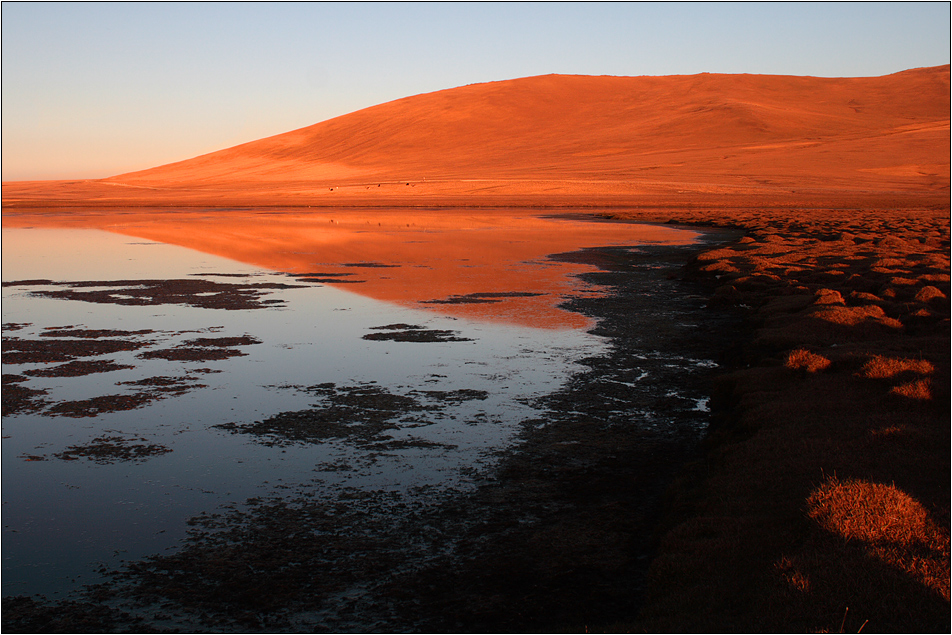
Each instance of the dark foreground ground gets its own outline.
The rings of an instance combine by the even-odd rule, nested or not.
[[[611,354],[591,360],[564,390],[547,398],[547,420],[526,423],[522,441],[474,494],[416,507],[370,492],[360,501],[317,502],[302,495],[256,501],[228,516],[196,518],[193,540],[177,553],[135,564],[78,601],[47,605],[30,598],[4,599],[4,632],[204,631],[636,632],[949,631],[949,227],[947,211],[734,212],[730,224],[744,230],[704,249],[596,250],[560,256],[599,264],[591,278],[614,289],[607,297],[574,300],[571,308],[601,319],[598,331],[616,342]],[[694,211],[672,221],[724,225],[725,214]],[[646,211],[641,220],[669,220]]]
[[[628,628],[665,631],[944,632],[950,629],[949,578],[950,425],[949,212],[945,209],[746,210],[732,213],[695,211],[678,219],[744,226],[747,235],[736,243],[700,255],[690,274],[713,285],[712,303],[742,310],[749,330],[734,371],[718,377],[713,387],[715,422],[703,459],[690,467],[668,494],[669,514],[658,555],[652,564],[644,610]]]

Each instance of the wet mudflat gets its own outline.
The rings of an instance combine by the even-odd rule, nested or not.
[[[76,603],[45,609],[29,598],[7,602],[10,607],[47,626],[87,618],[107,627],[193,628],[200,630],[458,630],[511,629],[527,622],[556,625],[569,616],[623,616],[635,602],[651,549],[651,533],[661,490],[704,434],[708,415],[705,380],[718,364],[705,354],[723,346],[711,338],[730,324],[706,317],[701,329],[703,295],[671,278],[698,247],[683,248],[609,248],[557,255],[554,259],[587,262],[599,269],[585,278],[610,292],[569,301],[568,308],[599,320],[594,334],[610,344],[590,352],[562,386],[531,398],[532,409],[518,422],[516,446],[499,448],[495,469],[473,473],[474,487],[418,495],[386,488],[342,488],[334,496],[318,495],[313,486],[288,485],[273,493],[191,517],[183,548],[128,564]],[[392,391],[374,383],[343,385],[329,382],[312,385],[282,385],[280,391],[307,395],[309,406],[252,422],[229,422],[217,428],[270,448],[301,447],[343,438],[362,448],[371,459],[398,449],[434,448],[442,442],[392,438],[393,430],[429,426],[433,413],[458,404],[483,403],[492,392],[478,389]],[[417,324],[395,323],[368,329],[371,335],[427,331]],[[353,469],[346,459],[323,464],[326,471]],[[408,340],[403,346],[421,346],[421,340]]]
[[[481,498],[508,473],[514,441],[594,408],[595,428],[630,430],[635,415],[642,438],[697,437],[705,426],[703,392],[689,379],[683,390],[665,380],[665,374],[704,375],[714,362],[671,352],[658,353],[647,341],[621,372],[610,359],[617,347],[610,332],[519,328],[438,316],[429,310],[394,308],[314,282],[244,266],[230,272],[214,260],[184,265],[160,284],[154,275],[115,280],[18,276],[3,289],[25,308],[4,315],[5,614],[40,628],[54,628],[46,619],[80,619],[88,611],[108,621],[119,614],[96,603],[109,596],[129,614],[112,625],[209,629],[357,627],[382,620],[421,625],[432,617],[384,611],[402,592],[389,586],[413,571],[451,571],[457,558],[466,558],[467,535],[487,519]],[[637,248],[617,247],[607,251],[554,257],[551,263],[582,261],[590,271],[648,253]],[[445,296],[488,305],[537,299],[535,291],[493,291]],[[606,363],[615,369],[595,382],[602,392],[583,391],[552,402],[576,377]],[[602,297],[616,282],[596,277],[576,280],[576,302]],[[666,384],[663,392],[634,408],[625,395],[648,378]],[[525,504],[514,495],[500,526],[528,523]],[[39,486],[65,511],[53,520],[33,495]],[[589,445],[585,434],[569,433],[555,445],[573,452]],[[664,267],[653,253],[640,268],[668,285]],[[571,309],[604,321],[604,315],[578,306]],[[646,304],[658,299],[648,284],[643,290]],[[340,361],[344,357],[371,361],[367,366]],[[78,518],[97,520],[74,530]]]

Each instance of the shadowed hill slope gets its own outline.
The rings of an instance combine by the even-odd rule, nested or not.
[[[537,204],[585,201],[614,203],[670,196],[681,199],[753,196],[757,201],[780,200],[918,193],[949,197],[949,65],[871,78],[833,78],[710,74],[656,77],[601,77],[551,75],[465,86],[396,100],[296,130],[172,164],[95,181],[11,183],[4,186],[4,204],[88,198],[132,202],[136,199],[173,201],[323,204],[409,202],[430,203],[466,199],[478,203],[529,200]]]

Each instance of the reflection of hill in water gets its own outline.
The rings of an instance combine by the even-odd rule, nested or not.
[[[286,273],[304,282],[329,284],[379,300],[456,316],[542,328],[581,328],[590,323],[584,316],[558,309],[566,294],[583,292],[583,285],[571,275],[589,269],[586,265],[553,261],[546,257],[590,247],[649,244],[681,244],[693,242],[695,234],[661,226],[542,218],[521,213],[438,211],[346,211],[329,212],[256,213],[251,211],[210,214],[191,212],[156,214],[135,212],[31,217],[30,226],[61,226],[97,228],[181,246]],[[4,224],[16,226],[15,216]]]

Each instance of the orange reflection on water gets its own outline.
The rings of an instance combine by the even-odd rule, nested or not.
[[[4,214],[4,227],[60,227],[93,228],[184,247],[281,272],[310,275],[345,290],[408,307],[432,309],[447,315],[551,329],[584,328],[591,324],[586,317],[557,308],[567,295],[586,291],[587,287],[572,275],[591,269],[585,266],[548,260],[547,255],[600,246],[649,244],[686,244],[695,241],[696,233],[662,226],[543,217],[524,212],[453,210],[342,210],[248,211],[244,210],[176,211],[41,211]]]

